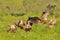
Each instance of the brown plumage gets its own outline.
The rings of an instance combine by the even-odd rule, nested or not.
[[[28,17],[27,22],[30,21],[32,23],[36,23],[41,19],[38,17]]]
[[[12,24],[14,25],[8,25],[8,30],[6,31],[11,32],[15,32],[16,28],[16,25]]]
[[[30,21],[28,21],[28,22],[24,27],[25,32],[26,31],[30,31],[32,27],[32,24],[31,26]]]
[[[40,22],[45,24],[47,20],[47,16],[50,14],[47,12],[43,12],[43,13],[40,19]]]
[[[15,23],[15,25],[26,31],[30,31],[32,25],[29,20],[27,23],[26,23],[21,20],[17,23]]]
[[[40,21],[41,23],[45,24],[47,20],[47,18],[41,18]]]
[[[53,16],[49,22],[48,27],[49,28],[53,28],[56,23],[56,20]]]
[[[20,20],[16,23],[14,24],[22,29],[25,24],[22,20]]]

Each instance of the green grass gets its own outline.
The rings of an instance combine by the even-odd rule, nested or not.
[[[48,23],[47,21],[47,24],[43,24],[39,23],[35,24],[32,26],[32,30],[29,32],[24,32],[26,31],[19,29],[21,28],[17,28],[17,29],[16,33],[8,33],[7,30],[8,24],[12,24],[16,22],[20,19],[24,20],[24,21],[28,20],[25,18],[28,18],[28,13],[27,15],[20,17],[22,16],[16,17],[9,15],[1,17],[0,24],[0,40],[60,40],[60,24],[59,26],[60,21],[59,19],[58,21],[59,18],[56,19],[58,20],[57,22],[55,26],[53,26],[55,27],[51,29],[47,29],[45,28]],[[38,14],[37,13],[37,15],[38,15]]]
[[[59,13],[60,13],[60,0],[41,0],[39,1],[39,0],[36,0],[34,1],[34,0],[32,0],[27,2],[27,5],[25,5],[25,7],[23,6],[23,2],[24,0],[0,0],[0,40],[60,40],[60,18],[59,17],[60,17],[60,14]],[[56,25],[54,26],[54,28],[51,29],[48,29],[46,27],[48,23],[49,20],[50,20],[50,16],[48,18],[47,24],[41,24],[41,23],[33,24],[32,29],[30,32],[25,32],[25,31],[19,28],[17,28],[16,33],[9,33],[7,31],[8,24],[13,24],[18,21],[17,21],[22,19],[23,21],[26,21],[29,16],[37,16],[40,17],[41,16],[42,11],[44,11],[46,9],[46,6],[47,4],[51,3],[51,4],[56,4],[56,8],[54,12],[55,12],[56,20],[57,20],[57,22]],[[11,16],[10,13],[25,13],[26,15],[23,16],[18,16],[19,17]],[[10,10],[6,9],[6,6],[9,6],[10,7]],[[28,8],[28,11],[25,11],[26,8]],[[33,7],[33,8],[29,8],[29,7]],[[31,9],[33,9],[33,13]],[[31,1],[33,2],[31,3]],[[39,9],[39,11],[37,11]],[[35,3],[35,2],[37,2]],[[27,1],[27,0],[26,0]],[[31,3],[31,4],[30,3]],[[39,3],[39,4],[38,3]],[[38,5],[37,4],[38,4]]]

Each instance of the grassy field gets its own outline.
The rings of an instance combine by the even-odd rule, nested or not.
[[[60,40],[60,17],[59,19],[60,15],[60,0],[0,0],[0,40]],[[40,17],[42,12],[42,11],[46,10],[46,5],[50,3],[51,4],[56,4],[56,9],[54,11],[57,22],[55,26],[53,26],[55,27],[51,29],[47,29],[45,28],[48,23],[48,22],[50,18],[50,15],[48,18],[47,24],[43,24],[39,23],[35,24],[32,26],[32,30],[29,32],[24,32],[26,31],[19,29],[21,28],[17,28],[17,29],[16,33],[9,33],[7,32],[7,28],[8,24],[12,24],[16,22],[21,19],[24,21],[26,21],[29,16],[36,16]],[[11,13],[16,14],[25,13],[25,15],[23,16],[12,16]],[[5,7],[7,7],[8,5],[9,9]]]

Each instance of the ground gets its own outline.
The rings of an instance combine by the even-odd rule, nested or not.
[[[35,0],[36,3],[38,3],[39,2],[39,8],[38,5],[34,3],[34,0],[33,1],[31,0],[33,2],[30,4],[30,0],[27,5],[25,5],[25,8],[23,4],[23,2],[24,0],[0,0],[0,40],[60,40],[60,18],[59,17],[60,17],[60,14],[59,14],[60,8],[59,7],[60,7],[60,4],[59,4],[60,3],[60,0],[50,0],[48,1],[48,0],[41,0],[41,1],[38,0],[37,1]],[[56,9],[54,11],[57,22],[55,25],[52,29],[48,29],[46,27],[49,21],[51,16],[48,16],[48,21],[47,21],[47,24],[41,24],[41,23],[37,23],[37,24],[35,24],[32,26],[32,30],[30,32],[26,32],[24,30],[22,30],[23,29],[17,28],[17,29],[15,33],[9,33],[7,31],[8,24],[13,24],[19,20],[22,20],[26,22],[27,21],[27,19],[29,16],[37,16],[37,17],[40,17],[41,16],[42,11],[44,11],[46,9],[46,6],[47,4],[51,3],[51,4],[56,4]],[[12,12],[13,14],[20,14],[20,13],[25,13],[25,15],[24,16],[13,16],[11,15]],[[33,10],[31,10],[29,9],[29,5],[31,5],[32,6],[33,7]],[[9,6],[10,9],[6,8],[6,6]],[[35,6],[32,6],[32,5],[35,5]],[[39,9],[39,11],[37,11]],[[28,10],[27,12],[26,10]],[[27,8],[26,7],[27,6]],[[31,11],[33,11],[31,12]],[[26,1],[27,1],[27,0]],[[28,9],[27,9],[28,8]]]

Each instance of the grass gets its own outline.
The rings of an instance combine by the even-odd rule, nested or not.
[[[60,38],[60,29],[59,24],[60,22],[57,17],[57,21],[58,20],[55,26],[53,26],[55,27],[51,29],[47,29],[45,28],[48,23],[47,21],[47,24],[40,24],[42,23],[35,24],[32,26],[32,30],[29,32],[24,32],[26,31],[19,29],[21,28],[17,28],[17,29],[16,33],[9,33],[6,31],[7,29],[8,24],[12,24],[16,22],[20,19],[24,20],[24,21],[28,20],[25,18],[28,18],[28,13],[26,17],[26,15],[21,17],[22,16],[16,17],[9,15],[1,17],[0,24],[0,40],[59,40]]]
[[[60,17],[60,14],[59,13],[60,13],[60,4],[59,3],[60,3],[60,0],[50,0],[48,1],[48,0],[45,1],[45,0],[41,0],[39,1],[39,0],[37,0],[35,1],[37,4],[34,3],[34,1],[32,0],[33,2],[31,4],[29,3],[25,6],[24,8],[23,5],[22,5],[24,0],[0,0],[0,40],[60,40],[60,18],[59,17]],[[22,19],[23,21],[26,21],[29,16],[38,16],[39,17],[41,16],[42,11],[44,11],[46,9],[46,6],[47,4],[51,3],[51,4],[54,4],[54,2],[56,3],[57,6],[56,6],[56,8],[54,12],[55,12],[56,20],[57,20],[57,22],[56,25],[54,26],[54,28],[51,29],[47,29],[45,28],[48,23],[48,22],[50,20],[50,16],[48,18],[47,24],[41,24],[41,23],[37,23],[37,24],[35,24],[32,26],[32,30],[30,32],[26,32],[24,30],[21,30],[20,28],[17,28],[16,33],[9,33],[7,31],[8,24],[13,24],[18,21],[17,21]],[[24,16],[17,16],[16,18],[15,16],[11,16],[10,13],[16,13],[17,14],[17,13],[25,13],[25,15]],[[31,8],[29,9],[29,5],[31,5],[33,8],[32,9],[33,9],[33,12],[31,12]],[[6,6],[9,6],[10,7],[10,10],[6,9]],[[28,9],[28,11],[26,11],[26,6],[27,6]],[[37,12],[38,9],[40,10]],[[39,5],[37,5],[39,3]],[[31,2],[29,1],[29,2]],[[33,6],[33,5],[35,5]],[[27,1],[27,0],[26,0]],[[37,9],[37,10],[36,10]]]

